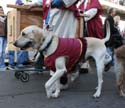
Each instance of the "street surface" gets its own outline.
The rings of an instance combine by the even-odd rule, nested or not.
[[[103,85],[102,94],[100,98],[96,99],[95,100],[92,96],[95,91],[94,88],[96,87],[97,83],[97,78],[95,73],[91,74],[81,74],[79,78],[72,84],[70,86],[67,90],[61,92],[61,94],[59,98],[57,99],[47,99],[45,92],[44,85],[46,81],[47,81],[49,77],[49,73],[47,72],[42,74],[38,74],[32,75],[31,74],[30,81],[26,83],[22,83],[21,81],[16,79],[14,76],[14,72],[10,71],[2,72],[0,72],[0,108],[125,108],[125,98],[122,98],[117,95],[115,81],[115,76],[112,69],[109,72],[105,73],[104,74],[104,81]]]

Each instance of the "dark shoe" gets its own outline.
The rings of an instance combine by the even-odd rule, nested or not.
[[[111,62],[107,64],[106,63],[104,70],[106,72],[110,70],[108,69],[110,69],[112,65]]]
[[[83,74],[87,74],[88,72],[88,68],[80,68],[79,73]]]
[[[7,66],[7,70],[14,70],[15,68],[15,66],[9,66],[11,65]]]

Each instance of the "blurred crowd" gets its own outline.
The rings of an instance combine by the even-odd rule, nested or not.
[[[103,13],[103,9],[99,1],[100,0],[15,0],[15,4],[20,5],[26,4],[30,4],[29,7],[29,9],[33,8],[35,6],[43,6],[43,13],[44,25],[44,29],[47,29],[48,31],[52,31],[54,32],[56,36],[64,38],[73,38],[78,37],[76,33],[76,31],[78,28],[78,23],[80,15],[81,14],[86,14],[86,16],[84,18],[84,38],[85,36],[89,37],[93,37],[101,39],[105,37],[106,33],[106,29],[105,27],[106,21],[109,21],[110,25],[111,36],[110,40],[106,44],[108,52],[112,55],[113,52],[112,47],[115,48],[122,44],[122,40],[124,44],[125,36],[125,30],[123,31],[120,30],[119,24],[120,20],[120,16],[117,14],[117,10],[113,8],[111,8],[107,10],[107,14],[104,25],[103,26],[102,21],[100,17]],[[0,69],[4,69],[6,66],[4,62],[5,54],[5,49],[7,41],[7,37],[6,28],[7,24],[6,21],[6,17],[0,16],[0,24],[4,24],[0,26],[0,30],[4,30],[0,32]],[[16,66],[21,66],[23,65],[23,63],[29,60],[29,56],[27,51],[21,51],[17,52],[17,62]],[[13,51],[9,51],[9,63],[10,67],[11,67],[15,66],[14,60],[15,54],[15,52]],[[121,5],[125,5],[124,0],[106,0],[108,1],[116,3]],[[1,11],[0,9],[1,14],[3,12],[2,7],[0,7]],[[113,65],[113,61],[112,59],[112,63]],[[42,21],[42,16],[41,19]]]
[[[106,0],[104,1],[109,1],[114,3],[117,4],[124,6],[125,6],[125,0]]]

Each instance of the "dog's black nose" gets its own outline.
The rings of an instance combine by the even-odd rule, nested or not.
[[[17,41],[16,41],[12,44],[15,46],[17,46]]]

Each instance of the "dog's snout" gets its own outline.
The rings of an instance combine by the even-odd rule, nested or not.
[[[16,41],[12,44],[15,46],[17,46],[17,41]]]

